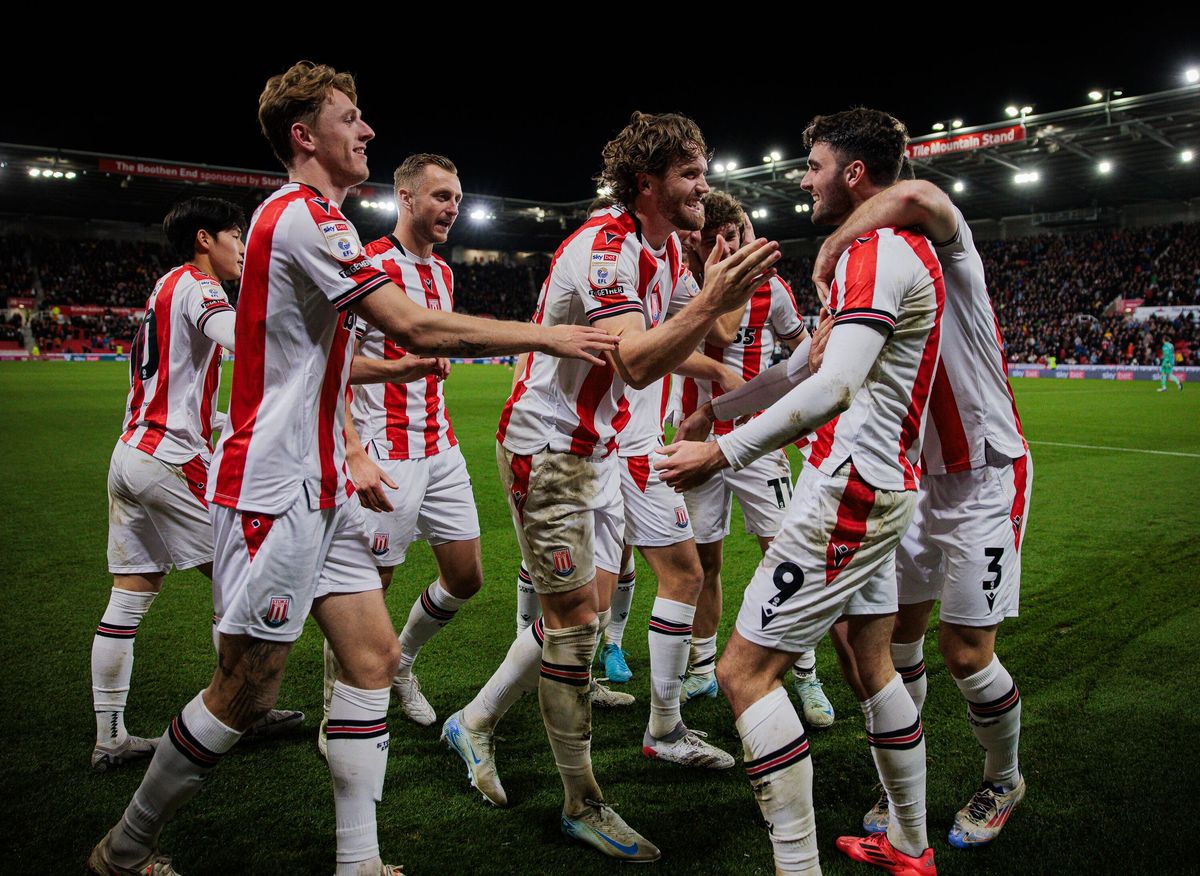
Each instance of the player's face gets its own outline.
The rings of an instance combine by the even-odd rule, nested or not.
[[[685,231],[702,230],[704,222],[704,209],[702,198],[711,190],[706,181],[707,161],[701,154],[674,162],[662,177],[651,177],[657,211],[678,229]]]
[[[814,224],[829,225],[839,225],[852,211],[854,206],[850,191],[843,174],[843,169],[834,152],[826,143],[820,142],[813,145],[808,161],[808,169],[801,182],[801,188],[813,197],[812,220]]]
[[[425,165],[424,176],[416,192],[408,195],[408,202],[405,207],[411,205],[413,229],[420,238],[432,243],[444,243],[459,213],[459,206],[463,196],[461,186],[457,175],[435,165]]]
[[[245,248],[240,229],[235,227],[219,232],[213,241],[208,253],[215,278],[223,282],[239,279],[242,273]]]
[[[718,238],[722,238],[726,241],[728,253],[736,252],[741,246],[741,231],[738,225],[732,222],[715,228],[704,230],[700,236],[698,250],[698,254],[703,262],[707,262]]]
[[[332,182],[336,185],[348,188],[364,181],[369,177],[365,145],[374,137],[374,132],[363,120],[359,110],[346,94],[332,88],[313,125],[312,136],[317,149],[317,159],[330,175]]]

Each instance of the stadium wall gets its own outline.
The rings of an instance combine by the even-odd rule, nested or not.
[[[1053,369],[1039,365],[1029,365],[1010,363],[1008,367],[1009,378],[1090,379],[1125,381],[1158,381],[1160,377],[1160,370],[1158,366],[1077,365],[1073,366],[1064,365]],[[1183,382],[1200,381],[1200,366],[1174,367],[1173,374],[1179,377]]]

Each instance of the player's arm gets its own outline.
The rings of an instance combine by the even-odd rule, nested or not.
[[[210,315],[202,316],[199,324],[201,332],[212,341],[232,352],[235,347],[235,334],[236,312],[231,309],[223,309]]]
[[[407,353],[398,359],[386,360],[357,355],[352,360],[350,379],[350,384],[355,385],[381,383],[408,383],[432,374],[442,374],[444,359],[423,357]]]
[[[674,373],[687,377],[709,381],[713,382],[720,386],[723,392],[728,392],[744,384],[744,379],[732,369],[715,359],[694,351],[688,358],[675,369]]]
[[[681,492],[702,483],[718,471],[730,467],[740,469],[766,453],[781,448],[818,428],[848,409],[883,347],[888,334],[868,325],[846,323],[834,327],[830,335],[820,372],[803,381],[757,418],[712,442],[675,442],[662,450],[669,457],[656,465],[665,481]]]
[[[604,364],[596,354],[615,350],[618,340],[599,327],[564,325],[547,327],[526,322],[490,320],[447,311],[428,309],[417,304],[395,285],[387,282],[350,304],[355,313],[409,350],[438,356],[453,355],[481,356],[513,354],[533,350],[560,357],[581,359],[596,364]]]
[[[787,359],[763,371],[752,379],[703,404],[681,424],[677,433],[677,441],[704,441],[716,420],[734,420],[756,413],[769,407],[810,376],[809,359],[811,339],[805,337]]]
[[[923,180],[904,180],[878,193],[858,206],[850,216],[827,238],[814,262],[813,279],[824,302],[827,298],[827,294],[839,257],[857,238],[867,235],[881,227],[920,227],[925,235],[936,245],[951,241],[958,232],[957,217],[950,198],[935,185]]]
[[[779,257],[778,244],[760,240],[724,259],[724,241],[719,239],[705,267],[705,283],[699,294],[669,320],[647,332],[644,326],[644,317],[637,313],[628,313],[596,321],[595,325],[621,337],[621,346],[610,353],[614,366],[628,385],[636,389],[642,389],[678,367],[692,353],[720,316],[732,308],[743,304]]]
[[[374,462],[367,455],[353,422],[349,405],[346,404],[344,425],[346,446],[346,460],[351,480],[355,485],[360,502],[367,509],[380,512],[389,512],[394,509],[383,489],[384,484],[396,490],[398,485]]]

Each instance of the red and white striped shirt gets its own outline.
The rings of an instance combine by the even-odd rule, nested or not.
[[[562,243],[551,261],[550,274],[542,289],[534,321],[542,325],[586,324],[628,313],[641,313],[649,330],[661,324],[672,311],[699,291],[685,264],[677,236],[672,234],[658,251],[650,248],[642,239],[636,218],[618,205],[590,219]],[[626,384],[611,365],[595,366],[580,360],[558,358],[535,352],[529,355],[525,369],[504,408],[496,437],[511,453],[530,454],[546,449],[588,457],[604,457],[615,448],[618,436],[631,420],[630,399]],[[633,431],[621,437],[623,453],[627,441],[634,455],[649,453],[662,431],[653,427],[654,388],[647,388],[650,416],[640,417]]]
[[[746,307],[736,336],[728,346],[723,347],[707,341],[700,346],[700,352],[740,374],[747,383],[769,366],[775,341],[792,342],[803,332],[805,327],[788,283],[777,277],[771,277],[756,289]],[[680,408],[683,418],[688,417],[709,400],[724,393],[721,386],[713,381],[685,377],[682,381]],[[713,426],[713,435],[727,434],[735,428],[732,420],[716,420]]]
[[[956,207],[957,232],[952,240],[934,247],[945,276],[946,302],[939,361],[932,388],[929,426],[923,446],[922,469],[929,474],[957,472],[984,466],[986,445],[1014,460],[1025,455],[1026,449],[1017,408],[1009,383],[1000,329],[988,294],[982,261],[973,242],[973,236],[962,214]]]
[[[431,375],[405,384],[382,383],[354,386],[351,413],[362,444],[380,459],[411,459],[428,457],[455,446],[457,441],[446,409],[442,382]],[[430,309],[453,311],[453,271],[437,254],[423,259],[408,252],[392,234],[367,244],[366,253],[376,268],[382,271],[417,304]],[[405,353],[404,349],[384,336],[383,332],[359,320],[362,335],[360,354],[370,358],[388,360],[400,359]]]
[[[344,405],[354,344],[352,304],[390,282],[367,258],[354,228],[337,206],[308,185],[290,182],[269,197],[255,212],[248,234],[236,326],[236,355],[228,423],[217,446],[209,486],[209,501],[244,511],[277,514],[289,509],[301,491],[310,509],[329,508],[342,503],[354,491],[345,471]]]
[[[940,342],[945,292],[941,267],[927,239],[909,230],[883,228],[855,241],[838,262],[827,305],[836,324],[855,323],[872,325],[890,334],[868,376],[851,401],[850,407],[818,430],[808,462],[830,476],[850,458],[862,479],[878,490],[914,490],[918,487],[921,445]]]
[[[220,376],[220,347],[203,333],[203,326],[214,314],[233,310],[219,281],[189,264],[173,268],[158,281],[146,305],[144,320],[134,340],[130,354],[130,386],[122,441],[167,463],[182,464],[199,455],[207,457],[211,452],[212,422]]]

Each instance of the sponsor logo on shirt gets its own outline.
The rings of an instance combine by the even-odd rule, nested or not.
[[[346,278],[350,277],[357,273],[370,267],[371,263],[369,259],[363,258],[349,265],[339,272],[339,276]]]
[[[343,262],[354,262],[361,253],[361,245],[353,229],[346,221],[328,221],[320,223],[319,227],[325,238],[330,251],[335,258]]]

